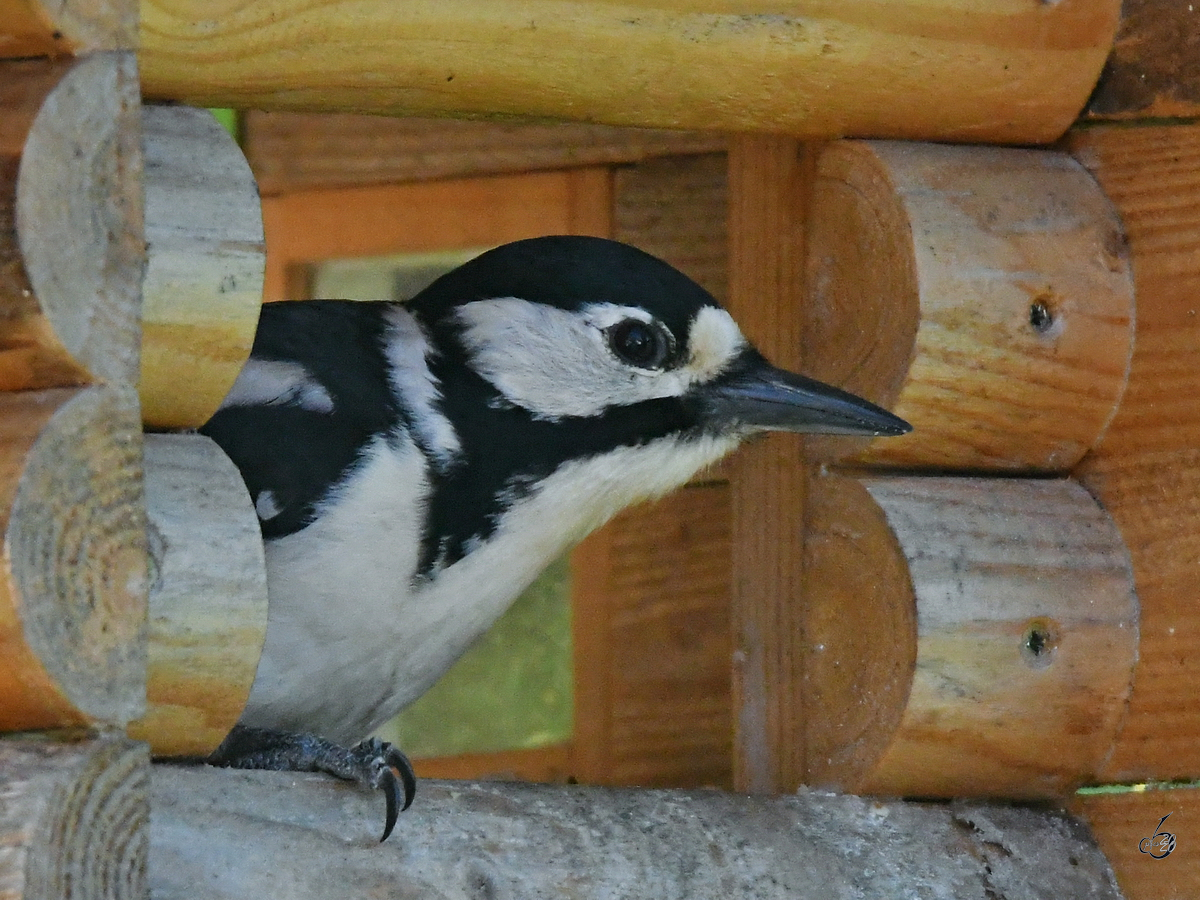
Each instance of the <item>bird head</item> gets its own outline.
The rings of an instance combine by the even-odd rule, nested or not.
[[[733,319],[706,290],[668,264],[631,246],[599,238],[561,235],[520,241],[491,250],[440,278],[411,303],[445,347],[486,384],[492,407],[519,410],[537,422],[607,422],[617,443],[637,442],[667,435],[742,438],[761,431],[818,432],[869,436],[903,434],[911,429],[906,422],[874,404],[839,389],[771,365],[744,337]]]

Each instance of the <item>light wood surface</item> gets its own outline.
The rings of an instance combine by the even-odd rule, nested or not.
[[[1074,473],[1112,516],[1130,549],[1141,608],[1141,646],[1127,720],[1103,777],[1114,782],[1200,777],[1200,700],[1194,686],[1200,682],[1200,594],[1194,566],[1200,552],[1200,305],[1200,125],[1169,127],[1087,129],[1073,136],[1073,152],[1095,175],[1120,212],[1129,240],[1138,297],[1136,341],[1128,387],[1119,409],[1103,440]]]
[[[4,61],[0,66],[0,312],[7,326],[0,338],[0,390],[25,390],[83,384],[95,378],[131,384],[137,379],[141,274],[144,258],[137,74],[132,53],[99,53],[78,61]]]
[[[145,746],[118,737],[73,741],[29,737],[0,739],[0,897],[4,900],[55,900],[66,897],[97,900],[143,900],[147,895],[147,859],[149,847],[149,759]]]
[[[426,781],[386,844],[377,843],[382,801],[376,793],[317,775],[155,766],[152,775],[153,826],[149,862],[150,894],[159,900],[274,896],[283,886],[293,898],[344,896],[651,897],[667,900],[758,900],[910,896],[923,885],[931,895],[968,900],[993,900],[997,897],[1120,898],[1111,871],[1086,830],[1061,813],[973,804],[907,804],[812,792],[790,797],[749,797],[714,791],[643,791],[519,784]]]
[[[980,141],[1045,142],[1060,136],[1084,104],[1107,56],[1118,21],[1119,0],[1062,0],[1056,3],[974,0],[909,0],[887,3],[818,1],[788,8],[739,7],[695,0],[617,5],[599,2],[530,3],[525,0],[477,0],[397,6],[389,0],[260,1],[214,6],[204,0],[144,0],[141,7],[140,62],[146,96],[203,106],[378,113],[549,117],[635,126]]]
[[[1078,795],[1072,802],[1071,810],[1087,823],[1114,870],[1125,900],[1192,900],[1200,895],[1200,846],[1195,838],[1200,832],[1200,790],[1193,786],[1148,785],[1145,791]],[[1153,837],[1160,830],[1175,837],[1175,849],[1164,855],[1169,844]]]
[[[123,725],[144,710],[146,649],[146,565],[140,429],[132,389],[94,388],[0,394],[0,524],[4,537],[0,584],[0,732],[84,724]]]
[[[765,793],[793,790],[801,784],[805,767],[800,731],[804,719],[802,643],[806,605],[804,599],[804,519],[806,479],[802,438],[775,433],[742,448],[731,462],[732,631],[733,635],[734,786],[740,790]],[[738,136],[732,140],[729,156],[729,309],[748,338],[776,365],[803,371],[801,351],[805,215],[812,175],[813,151],[788,138]]]
[[[715,152],[724,149],[726,136],[711,132],[626,128],[579,123],[523,123],[387,117],[373,115],[270,112],[250,110],[243,117],[243,146],[263,194],[285,193],[290,191],[529,172],[587,166],[631,164],[662,156]]]
[[[206,756],[218,746],[242,713],[257,669],[267,625],[267,582],[259,523],[239,472],[213,441],[197,434],[147,434],[145,440],[145,488],[152,578],[149,593],[149,637],[146,715],[128,727],[130,737],[148,742],[156,756]]]
[[[824,475],[815,478],[809,493],[810,513],[826,512],[819,521],[810,514],[806,596],[815,610],[806,633],[808,784],[888,796],[953,796],[1062,797],[1095,778],[1105,764],[1125,710],[1137,654],[1137,605],[1128,553],[1114,524],[1083,488],[1069,480],[1045,480]]]
[[[805,338],[809,373],[882,403],[915,426],[910,435],[871,441],[818,437],[809,443],[818,458],[912,468],[1067,472],[1100,437],[1120,402],[1132,351],[1134,312],[1132,273],[1119,218],[1091,176],[1066,153],[1011,149],[848,141],[831,143],[820,157],[812,205]]]
[[[147,106],[143,112],[143,136],[146,166],[145,197],[146,268],[143,283],[143,336],[140,389],[143,420],[150,427],[169,429],[196,428],[205,423],[217,409],[250,353],[263,297],[265,253],[261,205],[252,172],[236,142],[208,111],[185,107]]]
[[[55,57],[75,53],[79,54],[100,50],[134,49],[137,38],[137,3],[132,0],[0,0],[0,58]]]

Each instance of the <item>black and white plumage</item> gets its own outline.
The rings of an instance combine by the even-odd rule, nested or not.
[[[422,694],[499,616],[548,563],[622,508],[669,491],[758,431],[785,430],[897,435],[908,429],[900,419],[849,394],[770,367],[711,296],[669,265],[626,245],[594,238],[548,237],[504,245],[446,274],[410,302],[309,301],[265,306],[251,357],[219,411],[203,429],[239,466],[258,511],[266,544],[270,619],[262,658],[241,727],[313,734],[338,744],[357,742]],[[220,760],[234,765],[261,763],[244,747]]]

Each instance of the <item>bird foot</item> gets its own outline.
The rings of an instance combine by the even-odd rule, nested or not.
[[[310,771],[327,773],[384,792],[386,803],[385,827],[380,842],[385,841],[391,833],[399,814],[411,805],[416,789],[416,778],[410,762],[402,752],[388,743],[372,737],[348,749],[315,735],[236,725],[219,747],[208,758],[209,764],[235,768],[283,771]]]

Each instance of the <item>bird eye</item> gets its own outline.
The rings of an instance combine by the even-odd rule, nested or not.
[[[660,326],[635,319],[626,319],[608,329],[607,334],[610,347],[617,356],[630,365],[644,369],[657,369],[663,367],[673,346],[669,334]]]

